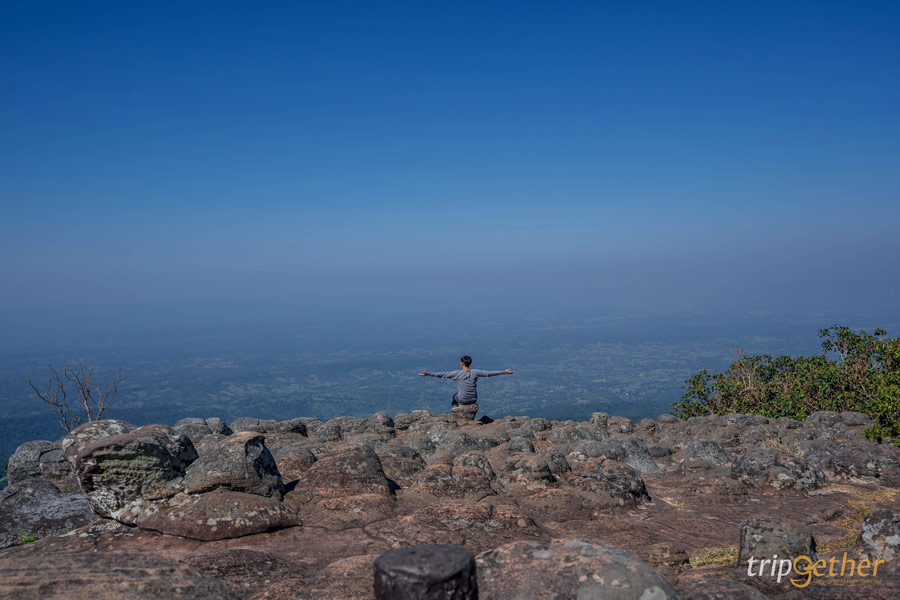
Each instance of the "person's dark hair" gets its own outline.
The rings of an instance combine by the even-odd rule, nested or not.
[[[472,360],[470,356],[466,355],[463,355],[460,360],[462,364],[466,367],[470,367]]]

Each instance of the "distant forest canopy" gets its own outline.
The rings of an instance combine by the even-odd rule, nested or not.
[[[680,402],[673,404],[676,414],[684,419],[700,415],[735,413],[752,413],[772,417],[790,417],[800,420],[817,411],[858,411],[875,419],[875,424],[866,431],[866,437],[881,442],[888,439],[900,447],[900,338],[888,338],[885,330],[876,328],[872,334],[863,331],[855,332],[847,327],[836,325],[818,332],[822,339],[822,354],[811,356],[796,356],[744,355],[738,351],[738,358],[725,372],[710,374],[705,368],[685,381],[686,392]]]

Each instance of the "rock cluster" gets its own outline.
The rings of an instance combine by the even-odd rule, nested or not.
[[[0,498],[0,597],[14,589],[53,589],[56,575],[32,570],[39,556],[77,570],[81,553],[101,554],[113,570],[136,554],[150,555],[160,564],[132,570],[122,581],[84,582],[85,598],[115,597],[108,591],[131,582],[167,596],[152,573],[168,573],[195,597],[282,598],[372,598],[375,558],[400,547],[453,545],[474,553],[476,581],[463,568],[453,584],[480,598],[615,598],[800,597],[792,586],[746,575],[747,558],[802,555],[825,559],[822,548],[848,549],[857,557],[884,560],[882,584],[866,589],[869,598],[896,597],[900,590],[900,504],[900,448],[865,440],[869,419],[856,413],[816,413],[803,422],[740,414],[677,419],[670,415],[637,421],[597,412],[586,422],[517,417],[475,419],[477,404],[442,415],[419,410],[407,414],[276,421],[242,417],[227,425],[219,418],[192,418],[170,425],[134,426],[114,419],[84,424],[60,440],[24,443],[8,463],[9,484]],[[396,565],[383,571],[382,588],[412,586]],[[813,597],[825,598],[840,586],[821,586]],[[703,566],[702,556],[731,556]]]

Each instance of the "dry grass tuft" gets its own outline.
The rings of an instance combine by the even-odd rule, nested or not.
[[[660,496],[656,498],[672,506],[677,509],[685,508],[685,503],[672,499]]]
[[[847,532],[845,536],[819,544],[817,550],[820,554],[825,555],[841,549],[852,547],[857,539],[862,521],[872,512],[874,505],[894,501],[900,494],[900,489],[878,486],[874,489],[863,489],[852,486],[840,484],[832,484],[826,487],[829,491],[842,492],[851,496],[844,504],[854,511],[829,523]]]
[[[706,548],[700,549],[691,555],[690,560],[691,567],[699,567],[712,565],[733,567],[737,566],[738,554],[739,551],[737,545],[725,548]]]
[[[763,443],[764,446],[770,448],[795,456],[799,457],[799,447],[795,442],[787,441],[779,437],[773,435],[765,440]]]

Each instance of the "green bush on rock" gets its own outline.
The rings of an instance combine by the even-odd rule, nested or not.
[[[801,420],[817,411],[858,411],[875,419],[875,424],[866,431],[866,437],[881,442],[887,438],[900,447],[900,338],[888,338],[885,330],[875,329],[873,335],[863,331],[857,333],[838,325],[818,332],[823,339],[821,355],[805,357],[759,355],[745,356],[739,353],[738,358],[725,372],[713,374],[704,369],[686,380],[682,401],[673,404],[675,414],[683,419],[701,415],[734,413],[752,413],[770,417],[790,417]]]

